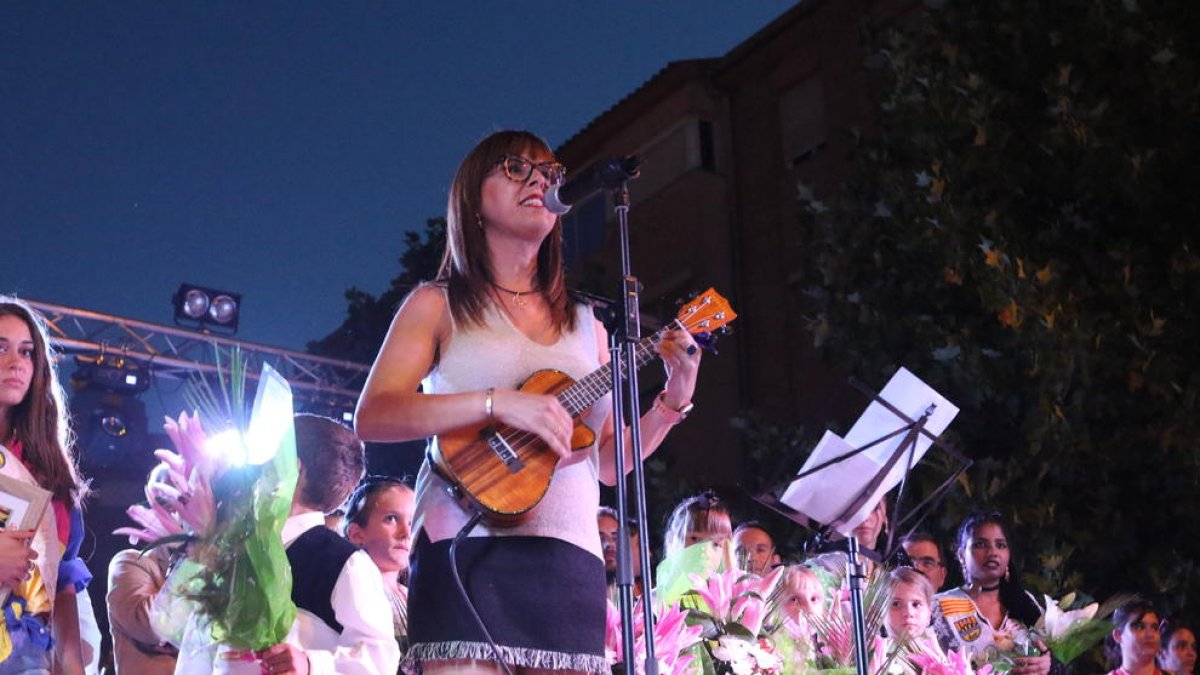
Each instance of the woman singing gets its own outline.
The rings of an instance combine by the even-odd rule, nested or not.
[[[608,672],[603,651],[606,589],[603,558],[595,518],[599,500],[598,480],[611,484],[616,481],[609,399],[601,399],[581,419],[598,433],[598,442],[589,450],[570,452],[573,418],[554,397],[514,389],[535,370],[552,368],[578,379],[607,362],[607,335],[589,307],[570,300],[564,285],[561,223],[543,204],[545,191],[563,180],[564,170],[543,140],[525,131],[504,131],[485,138],[461,162],[450,190],[447,214],[447,244],[438,279],[413,291],[399,310],[369,376],[357,411],[357,430],[365,441],[398,441],[422,438],[495,422],[536,435],[561,459],[546,495],[521,524],[503,529],[480,523],[458,549],[456,559],[467,592],[506,664],[521,672]],[[419,472],[409,595],[410,647],[405,667],[426,672],[500,672],[491,648],[456,589],[448,553],[451,541],[473,514],[453,498],[427,459]],[[640,421],[644,455],[653,451],[689,408],[701,355],[686,332],[667,332],[657,347],[668,373],[667,385]]]

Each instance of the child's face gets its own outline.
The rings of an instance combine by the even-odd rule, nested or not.
[[[411,490],[399,487],[390,487],[374,495],[364,527],[352,522],[347,533],[349,540],[366,551],[382,572],[386,574],[399,572],[407,568],[411,536],[411,529],[414,506],[414,495]]]
[[[892,588],[887,610],[887,623],[889,634],[895,638],[912,638],[922,634],[930,624],[931,610],[928,599],[918,586],[906,583],[899,583]]]
[[[809,616],[819,616],[825,613],[825,597],[824,590],[818,580],[812,574],[805,574],[798,577],[798,583],[792,584],[792,593],[786,605],[786,612],[794,619],[799,618],[801,614]]]
[[[709,566],[714,568],[721,564],[725,544],[731,540],[730,534],[725,532],[702,532],[689,530],[685,537],[685,546],[690,546],[704,542],[708,542],[707,555],[707,561]]]

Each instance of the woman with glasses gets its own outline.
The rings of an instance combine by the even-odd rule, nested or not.
[[[607,335],[589,307],[573,301],[565,289],[561,221],[544,207],[545,191],[563,181],[564,171],[543,139],[524,131],[503,131],[486,137],[461,162],[450,189],[447,213],[447,242],[438,279],[415,289],[400,307],[370,374],[359,403],[356,425],[361,438],[372,441],[404,441],[496,424],[526,432],[560,458],[546,494],[517,526],[497,526],[486,519],[467,531],[474,514],[451,495],[450,485],[427,459],[418,472],[409,593],[409,648],[405,667],[429,673],[458,672],[496,673],[502,668],[520,671],[608,672],[604,656],[605,572],[595,515],[600,501],[597,481],[616,482],[607,397],[579,415],[598,435],[590,450],[570,451],[574,421],[556,397],[517,389],[532,372],[550,367],[579,380],[607,361]],[[667,385],[640,421],[644,454],[651,453],[689,408],[699,364],[699,352],[689,334],[669,331],[657,346],[668,371]],[[460,531],[466,535],[450,560],[451,544]]]
[[[1010,568],[1011,554],[1005,524],[999,513],[975,513],[967,517],[959,528],[956,554],[963,571],[964,585],[937,595],[935,626],[943,647],[964,650],[979,664],[999,658],[1011,659],[1013,675],[1043,675],[1063,669],[1027,631],[1040,618],[1040,610],[1033,598],[1021,588]]]
[[[1160,675],[1155,659],[1159,649],[1160,623],[1159,617],[1153,605],[1144,599],[1136,598],[1125,603],[1114,612],[1113,619],[1114,629],[1108,639],[1107,648],[1110,658],[1119,665],[1115,670],[1110,671],[1107,675]]]

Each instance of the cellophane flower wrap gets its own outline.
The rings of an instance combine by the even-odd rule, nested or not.
[[[1128,601],[1132,596],[1125,594],[1112,597],[1103,603],[1087,602],[1072,591],[1056,602],[1050,595],[1043,595],[1045,603],[1042,607],[1043,613],[1034,627],[1035,632],[1059,661],[1069,663],[1099,643],[1113,629],[1109,618],[1116,608]]]
[[[190,525],[189,574],[175,587],[178,593],[192,602],[211,632],[212,641],[238,650],[257,651],[283,642],[294,622],[297,610],[291,599],[292,576],[280,532],[289,513],[298,475],[290,388],[285,379],[268,365],[263,364],[251,415],[245,415],[246,367],[235,350],[228,380],[220,380],[220,392],[214,392],[201,380],[195,380],[189,393],[201,414],[167,421],[166,430],[178,450],[175,469],[186,481],[179,491],[187,497],[178,500],[179,519]]]

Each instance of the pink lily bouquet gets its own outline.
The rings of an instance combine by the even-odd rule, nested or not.
[[[992,665],[984,665],[977,669],[973,668],[969,657],[957,650],[951,650],[945,654],[938,650],[918,650],[906,656],[907,660],[915,666],[919,672],[928,675],[990,675],[994,672]]]
[[[155,453],[167,466],[168,480],[146,486],[147,506],[135,505],[126,512],[140,527],[121,528],[115,532],[156,545],[187,542],[187,560],[197,572],[179,585],[179,590],[205,619],[213,641],[238,650],[260,650],[284,641],[297,612],[291,600],[291,576],[280,534],[289,510],[298,473],[292,418],[292,394],[285,379],[264,363],[252,412],[247,416],[245,395],[246,367],[235,351],[230,381],[224,381],[220,399],[210,390],[196,394],[205,422],[197,415],[182,414],[177,420],[167,419],[165,429],[178,452],[160,450]]]
[[[701,639],[702,627],[685,625],[687,613],[675,602],[657,615],[653,633],[658,671],[666,675],[682,675],[693,672],[692,665],[695,659],[692,649]],[[605,652],[609,665],[615,670],[625,666],[622,661],[624,652],[619,610],[610,600],[607,607]],[[640,599],[634,609],[634,650],[637,662],[632,670],[625,668],[626,673],[644,674],[645,670],[646,649],[642,602]]]
[[[704,574],[691,574],[692,590],[683,595],[689,606],[689,621],[702,628],[704,652],[701,659],[710,661],[714,672],[741,675],[781,675],[786,672],[797,672],[797,652],[807,653],[808,642],[803,629],[788,625],[781,607],[785,599],[782,584],[785,568],[779,567],[762,577],[741,571],[733,562],[732,550],[727,545],[723,569],[711,570]]]

